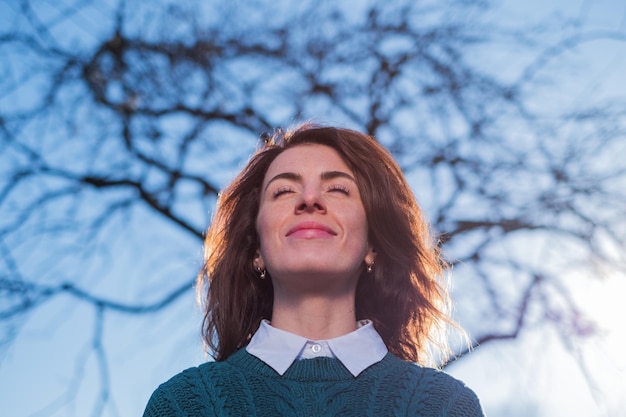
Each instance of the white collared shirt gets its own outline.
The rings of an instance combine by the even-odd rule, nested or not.
[[[248,352],[274,369],[278,374],[283,375],[295,360],[319,357],[330,357],[337,358],[349,371],[355,378],[365,369],[383,359],[387,352],[386,346],[370,320],[362,320],[357,323],[358,327],[354,332],[328,340],[310,340],[292,333],[271,326],[269,321],[263,320],[257,331],[246,348]]]

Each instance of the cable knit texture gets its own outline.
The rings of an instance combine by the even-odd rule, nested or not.
[[[461,382],[442,372],[403,361],[388,353],[384,359],[368,368],[355,378],[337,359],[327,358],[296,360],[282,377],[263,362],[242,349],[221,362],[210,362],[184,371],[160,386],[152,395],[144,413],[144,417],[273,416],[377,416],[466,417],[480,417],[484,415],[476,395]]]

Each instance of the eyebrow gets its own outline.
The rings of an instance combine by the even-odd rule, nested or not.
[[[355,178],[351,175],[345,172],[341,171],[325,171],[321,173],[320,178],[323,180],[331,180],[337,178],[345,178],[352,181],[356,184]],[[302,181],[302,175],[292,172],[285,172],[276,175],[269,180],[264,189],[266,191],[270,184],[275,181],[281,179],[285,179],[300,182]]]

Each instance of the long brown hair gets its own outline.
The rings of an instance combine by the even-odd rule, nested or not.
[[[239,348],[245,346],[263,318],[271,319],[273,296],[272,278],[261,280],[252,262],[259,245],[255,224],[260,202],[261,187],[266,171],[275,158],[286,149],[306,143],[326,145],[336,150],[354,173],[367,216],[370,242],[377,254],[372,273],[363,272],[357,284],[356,297],[356,319],[370,319],[391,352],[403,359],[432,366],[438,358],[448,354],[446,339],[436,330],[454,322],[448,316],[449,299],[444,274],[446,267],[424,217],[401,170],[390,154],[374,138],[353,130],[306,124],[286,132],[278,132],[254,154],[244,169],[220,195],[213,221],[206,234],[205,247],[205,262],[198,278],[198,295],[204,305],[203,335],[205,343],[216,360],[224,360]]]

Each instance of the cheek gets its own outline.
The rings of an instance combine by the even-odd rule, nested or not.
[[[352,211],[353,215],[350,217],[345,217],[346,222],[344,224],[346,225],[350,243],[350,245],[361,250],[361,247],[367,246],[369,238],[368,233],[368,228],[367,221],[365,215],[360,213],[358,215]]]
[[[367,220],[365,212],[362,208],[357,209],[359,210],[347,211],[353,213],[351,216],[347,216],[346,220],[351,223],[351,228],[354,232],[361,233],[366,236],[368,232],[368,227]]]
[[[276,226],[272,224],[272,217],[268,215],[267,211],[261,209],[259,213],[256,220],[256,229],[261,245],[264,246],[268,243],[268,239],[270,238],[272,230],[274,230]]]

